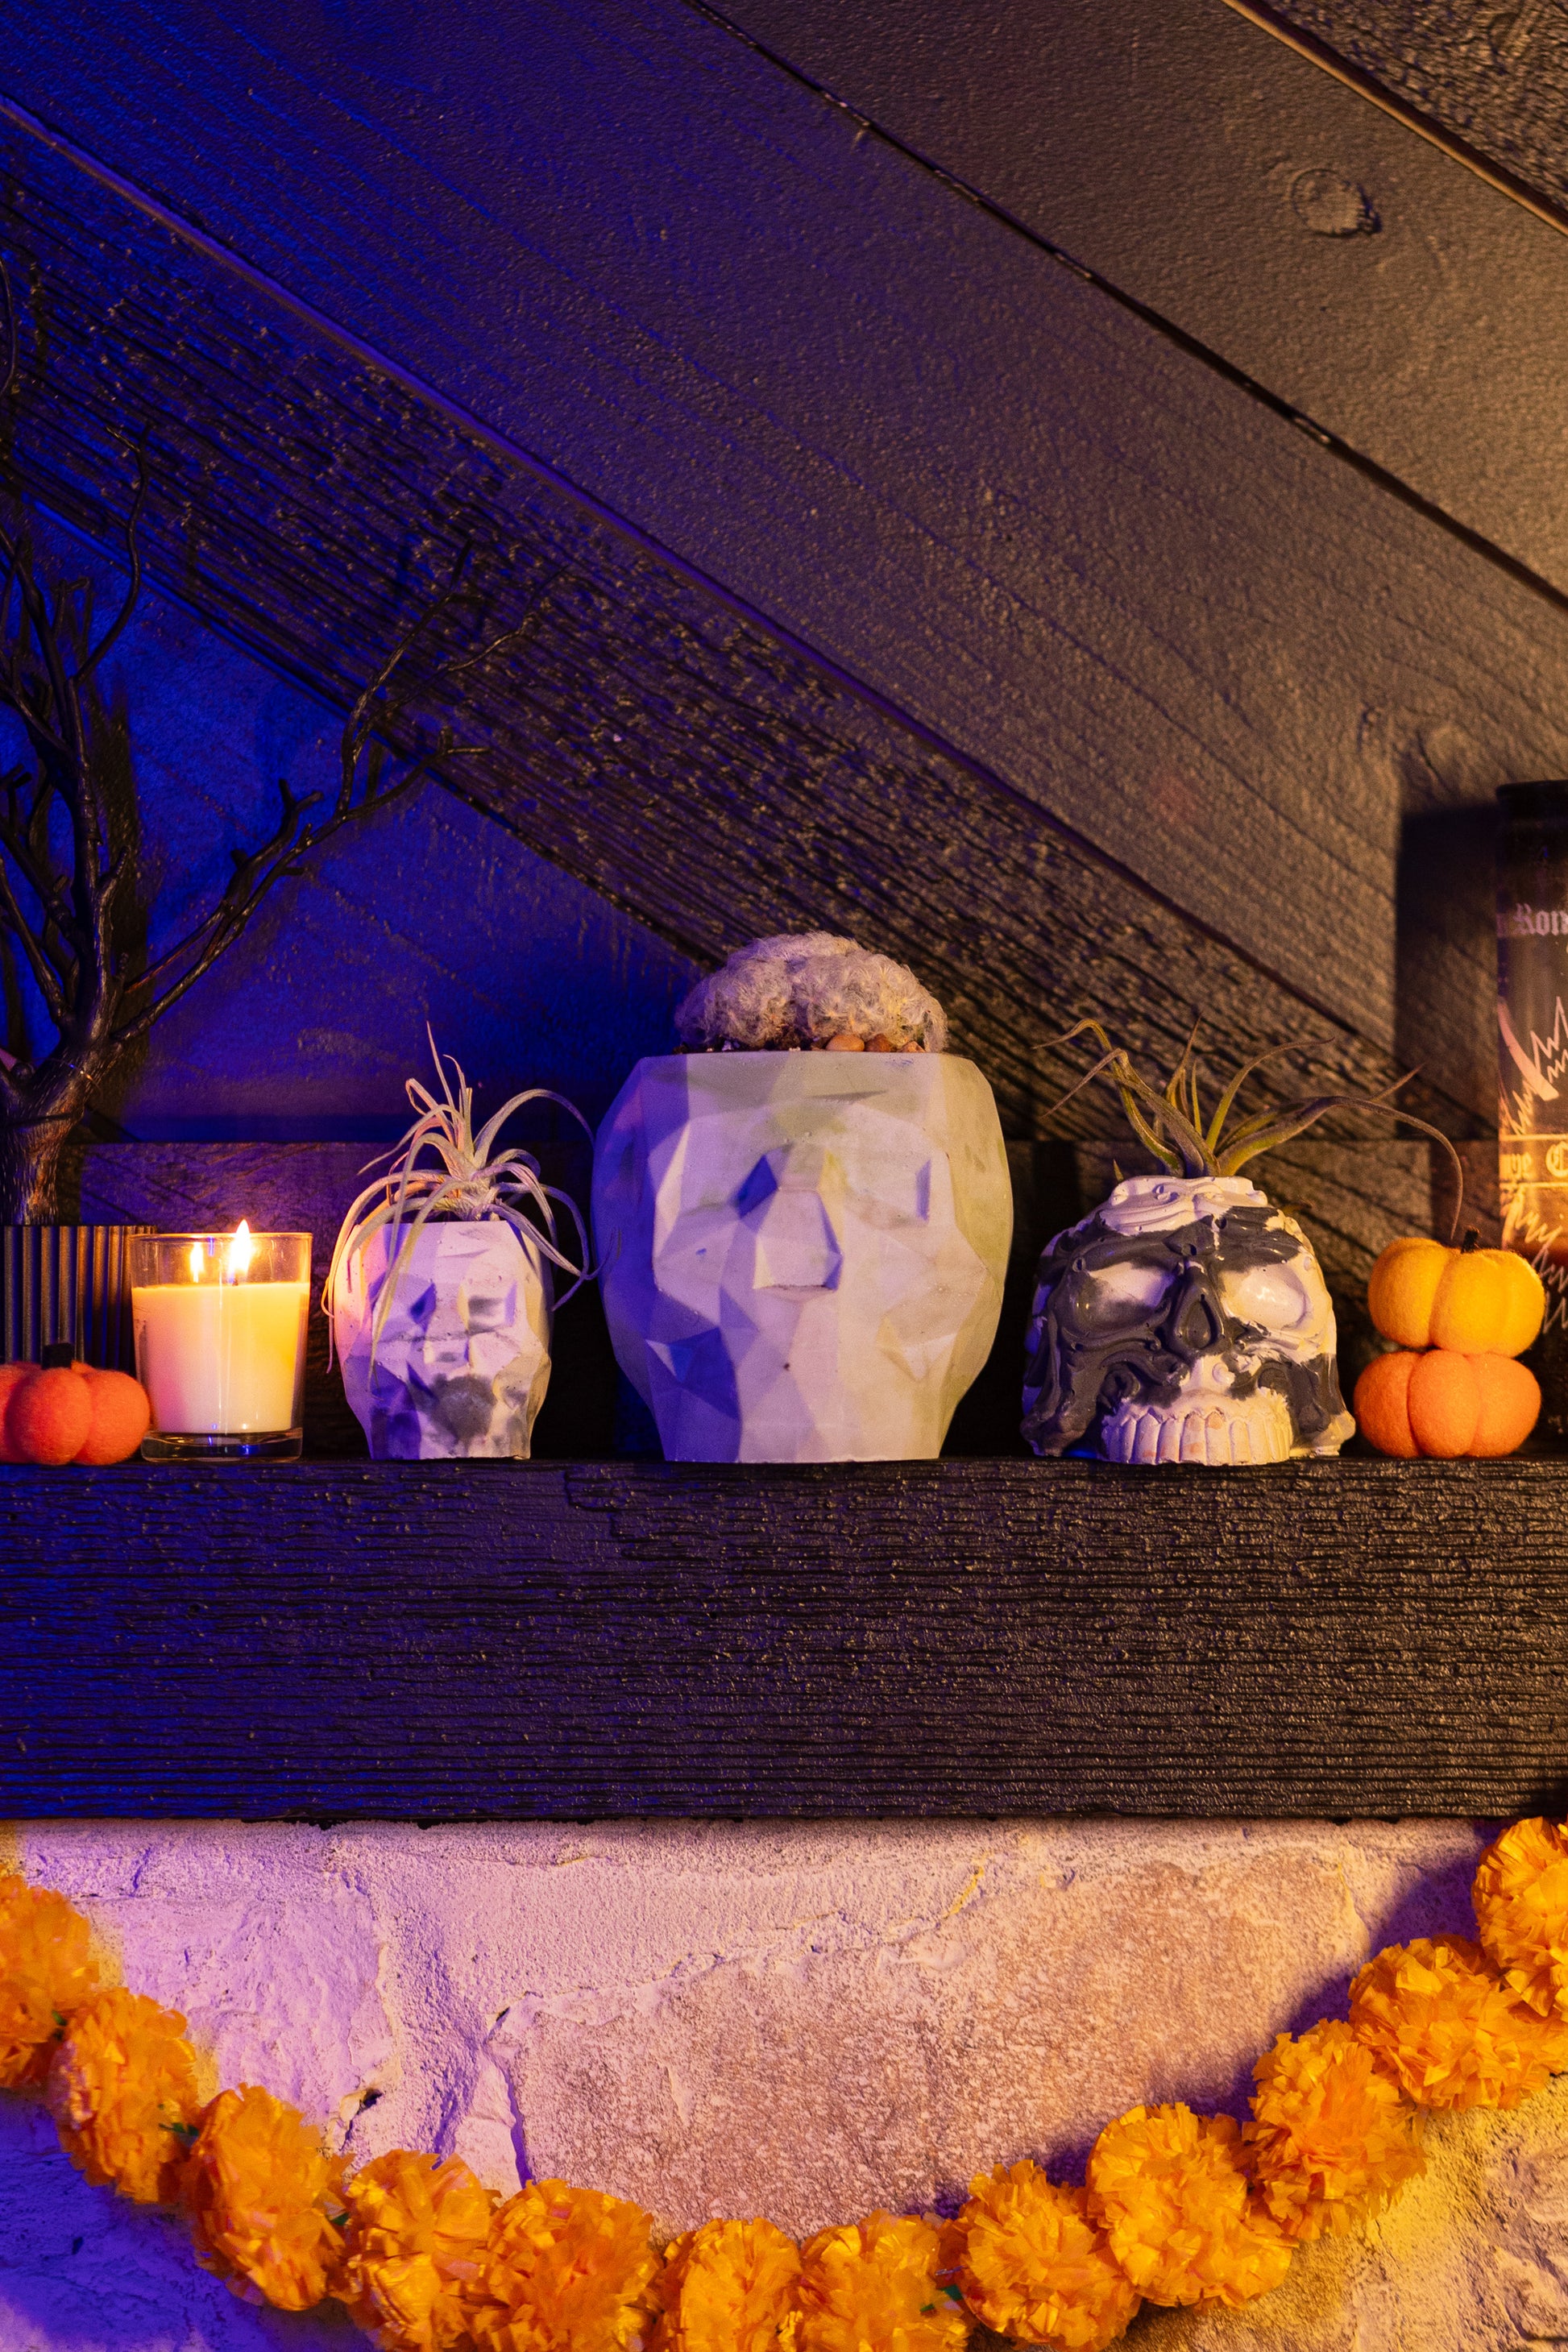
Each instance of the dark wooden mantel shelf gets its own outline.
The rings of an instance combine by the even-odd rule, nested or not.
[[[852,1816],[1103,1811],[1205,1815],[1505,1814],[1559,1803],[1568,1768],[1568,1460],[1408,1465],[1353,1460],[1234,1475],[997,1461],[800,1469],[703,1468],[624,1463],[449,1465],[333,1464],[246,1470],[0,1471],[0,1807],[5,1813],[441,1819],[675,1814]]]

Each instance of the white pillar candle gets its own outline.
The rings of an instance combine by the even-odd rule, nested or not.
[[[275,1434],[300,1428],[309,1286],[309,1236],[249,1234],[243,1223],[236,1236],[147,1236],[141,1270],[163,1278],[132,1281],[132,1302],[138,1373],[148,1393],[154,1433],[215,1437]]]

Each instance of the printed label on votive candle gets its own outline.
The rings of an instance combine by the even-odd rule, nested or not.
[[[237,1281],[149,1285],[132,1288],[132,1318],[139,1376],[149,1395],[154,1431],[192,1434],[236,1434],[286,1432],[299,1423],[299,1385],[310,1286],[303,1282]]]

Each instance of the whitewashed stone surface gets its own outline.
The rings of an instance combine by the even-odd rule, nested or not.
[[[956,1405],[984,1364],[996,1334],[1014,1216],[1005,1148],[991,1088],[975,1065],[956,1055],[756,1051],[652,1057],[638,1064],[604,1120],[595,1147],[594,1219],[606,1318],[618,1362],[652,1411],[669,1460],[779,1462],[935,1458]]]
[[[216,2078],[258,2080],[296,2100],[357,2156],[404,2144],[460,2152],[499,2189],[553,2170],[645,2200],[669,2230],[718,2211],[768,2211],[797,2232],[880,2203],[907,2210],[953,2198],[982,2165],[1028,2151],[1071,2173],[1104,2120],[1137,2099],[1243,2100],[1252,2057],[1276,2032],[1334,2009],[1355,1966],[1384,1940],[1468,1923],[1468,1876],[1483,1839],[1467,1824],[1184,1824],[1043,1822],[1021,1823],[404,1828],[72,1823],[23,1828],[11,1849],[31,1878],[59,1886],[89,1913],[133,1986],[184,2007]],[[1300,2255],[1279,2295],[1241,2314],[1147,2314],[1132,2345],[1315,2352],[1505,2352],[1568,2339],[1568,2084],[1510,2116],[1452,2118],[1432,2131],[1432,2168],[1375,2227]],[[82,2184],[34,2108],[0,2097],[0,2352],[343,2352],[359,2338],[339,2319],[247,2309],[194,2266],[177,2224]]]

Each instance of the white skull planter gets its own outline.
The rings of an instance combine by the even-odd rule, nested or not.
[[[362,1248],[343,1255],[335,1273],[332,1293],[333,1334],[349,1403],[365,1432],[375,1459],[529,1458],[532,1425],[549,1384],[552,1315],[551,1274],[546,1260],[500,1217],[426,1223],[414,1237],[385,1321],[372,1350],[374,1314],[386,1280],[392,1247],[386,1227],[371,1234]]]
[[[595,1148],[594,1209],[604,1300],[616,1359],[652,1411],[669,1460],[775,1462],[930,1458],[937,1455],[956,1403],[983,1367],[994,1337],[1013,1223],[1005,1148],[989,1086],[973,1063],[940,1053],[879,1055],[731,1051],[654,1058],[640,1062],[601,1126]]]
[[[1037,1454],[1088,1451],[1126,1465],[1183,1463],[1221,1466],[1276,1463],[1292,1455],[1335,1454],[1355,1428],[1337,1387],[1335,1316],[1320,1267],[1304,1233],[1244,1177],[1140,1177],[1120,1183],[1099,1211],[1049,1243],[1041,1259],[1027,1342],[1024,1433]]]

